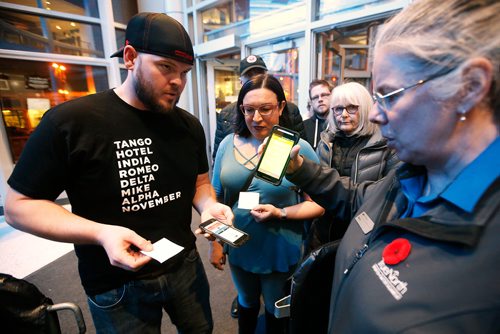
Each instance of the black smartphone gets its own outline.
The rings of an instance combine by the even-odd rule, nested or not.
[[[286,169],[290,160],[290,152],[293,146],[297,144],[300,138],[299,133],[283,127],[275,125],[267,142],[266,146],[257,166],[255,176],[272,184],[277,185],[281,184],[283,176],[285,175]]]
[[[199,228],[200,227],[203,231],[212,235],[233,247],[239,247],[249,239],[249,235],[246,233],[232,226],[223,223],[213,218],[212,218],[200,224]]]

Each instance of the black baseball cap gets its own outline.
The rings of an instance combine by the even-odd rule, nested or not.
[[[128,23],[126,30],[125,45],[131,45],[139,52],[153,54],[174,59],[193,66],[194,55],[192,43],[188,34],[182,25],[176,20],[165,14],[161,13],[142,12],[132,17]],[[111,55],[111,57],[123,57],[123,52],[124,46],[121,49]]]
[[[242,76],[251,69],[256,68],[260,68],[267,71],[267,68],[265,63],[261,57],[257,55],[250,55],[240,61],[240,76]]]

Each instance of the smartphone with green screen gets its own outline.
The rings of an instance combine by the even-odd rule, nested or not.
[[[290,153],[293,146],[297,144],[301,136],[296,132],[278,125],[275,125],[272,130],[263,153],[256,168],[255,176],[274,185],[280,185],[285,174],[290,158]]]

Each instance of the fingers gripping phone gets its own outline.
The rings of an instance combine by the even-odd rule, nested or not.
[[[212,218],[200,224],[199,228],[200,227],[203,231],[212,235],[233,247],[239,247],[249,239],[249,235],[246,233],[232,226],[223,223],[213,218]]]
[[[297,132],[275,125],[272,130],[263,153],[257,166],[255,176],[263,180],[275,185],[281,184],[283,176],[285,175],[286,169],[290,160],[290,153],[294,145],[298,143],[300,136]]]

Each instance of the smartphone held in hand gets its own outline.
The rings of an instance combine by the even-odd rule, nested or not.
[[[205,232],[210,234],[228,244],[233,247],[239,247],[249,239],[249,235],[246,233],[232,226],[223,223],[213,218],[201,223],[199,227]]]
[[[300,136],[297,132],[288,129],[275,124],[272,130],[264,150],[257,166],[255,176],[272,184],[277,185],[281,184],[283,176],[285,175],[286,169],[290,160],[290,153],[294,145],[298,143]]]

